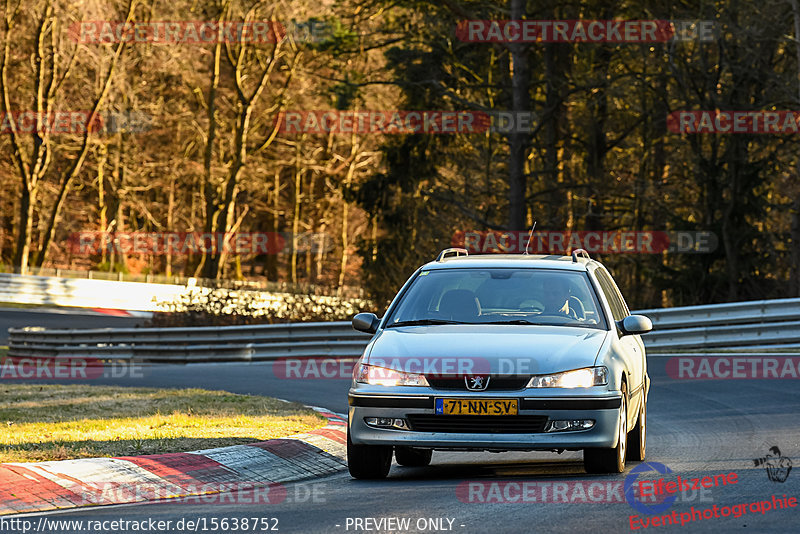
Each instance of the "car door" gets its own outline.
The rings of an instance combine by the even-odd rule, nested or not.
[[[629,371],[629,394],[632,402],[631,413],[638,413],[639,405],[643,393],[645,368],[644,346],[639,335],[627,335],[620,338],[619,342],[625,355]],[[600,267],[594,272],[599,284],[608,301],[615,321],[619,321],[631,314],[618,288],[609,273],[604,268]]]

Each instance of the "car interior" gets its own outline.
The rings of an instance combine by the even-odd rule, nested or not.
[[[432,318],[470,323],[514,319],[554,318],[561,314],[544,314],[545,307],[543,294],[547,286],[553,284],[553,276],[559,276],[558,282],[562,283],[566,281],[569,287],[568,312],[564,318],[578,323],[594,325],[599,324],[596,304],[587,285],[569,275],[545,274],[517,271],[482,271],[465,276],[452,276],[430,292],[422,316]],[[436,275],[425,281],[431,284]]]

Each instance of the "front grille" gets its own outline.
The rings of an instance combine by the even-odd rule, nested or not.
[[[461,416],[411,414],[407,416],[411,430],[423,432],[460,433],[478,433],[519,434],[542,433],[548,420],[547,416],[520,415],[516,416]]]
[[[530,376],[491,376],[486,391],[511,391],[524,389],[530,379]],[[432,388],[440,390],[461,391],[468,391],[465,381],[464,376],[426,376],[428,382]]]

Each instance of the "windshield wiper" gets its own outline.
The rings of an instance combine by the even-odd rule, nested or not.
[[[507,320],[476,323],[479,324],[508,325],[525,325],[548,326],[564,326],[584,328],[598,328],[597,325],[583,323],[574,321],[561,323],[550,323],[534,322],[523,319],[516,319],[512,320]]]
[[[504,324],[519,325],[545,325],[542,323],[534,322],[523,319],[515,319],[511,320],[493,321],[487,322],[483,322],[479,324],[493,324],[500,325]]]
[[[468,324],[456,321],[439,319],[419,319],[415,320],[401,321],[389,324],[386,328],[406,326],[429,325],[461,324]]]

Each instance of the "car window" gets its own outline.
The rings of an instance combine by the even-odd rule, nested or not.
[[[605,270],[598,268],[595,273],[602,291],[605,294],[611,308],[615,322],[621,320],[629,315],[627,307],[610,275]]]
[[[408,321],[449,321],[480,324],[509,322],[606,328],[597,297],[586,273],[565,270],[500,268],[462,268],[456,269],[436,269],[420,272],[403,296],[388,320],[387,326]]]

